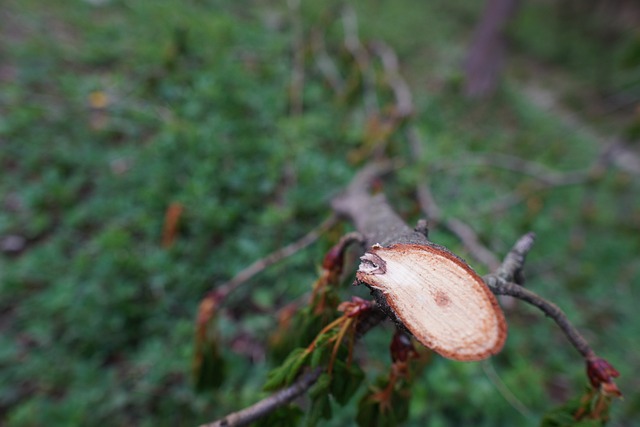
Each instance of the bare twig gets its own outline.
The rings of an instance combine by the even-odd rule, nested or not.
[[[521,237],[505,257],[503,262],[497,270],[495,274],[505,281],[511,282],[515,282],[521,285],[523,284],[522,271],[526,257],[526,256],[531,249],[535,241],[535,233],[529,232]]]
[[[300,239],[292,243],[273,252],[265,257],[258,260],[242,270],[229,281],[214,289],[215,293],[222,298],[232,292],[242,284],[268,267],[294,254],[308,246],[314,242],[327,230],[338,222],[336,215],[332,215]]]
[[[483,276],[484,281],[495,295],[508,295],[524,301],[537,307],[554,320],[571,343],[585,359],[595,356],[594,352],[579,332],[570,322],[564,313],[557,306],[518,284],[522,280],[521,273],[526,256],[533,244],[534,236],[531,232],[519,239],[509,253],[496,273]]]
[[[277,392],[260,401],[255,404],[240,411],[229,414],[223,418],[211,423],[202,425],[199,427],[235,427],[247,425],[268,414],[280,407],[290,402],[294,399],[303,394],[318,380],[323,370],[322,368],[317,368],[302,375],[292,384],[288,387]]]
[[[395,100],[395,115],[399,118],[406,118],[413,114],[414,110],[413,102],[411,92],[408,85],[404,79],[400,74],[399,69],[399,63],[396,53],[387,44],[381,41],[377,41],[370,44],[373,52],[379,56],[382,62],[385,73],[385,78],[386,82],[393,91]]]
[[[564,313],[554,304],[546,300],[529,290],[515,283],[499,282],[489,286],[495,295],[508,295],[524,301],[537,307],[547,315],[552,318],[579,353],[586,359],[595,355],[588,343],[574,326],[570,322]]]

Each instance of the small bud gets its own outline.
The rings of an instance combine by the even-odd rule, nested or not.
[[[368,301],[356,296],[353,296],[351,301],[342,302],[338,307],[338,310],[344,312],[346,317],[351,318],[355,317],[366,311],[370,310],[372,306],[372,302]]]
[[[587,359],[587,375],[593,387],[600,390],[607,395],[618,397],[623,395],[622,394],[613,380],[613,378],[619,377],[619,373],[607,360],[594,356]]]
[[[342,248],[340,244],[336,244],[326,254],[323,261],[322,265],[323,269],[332,271],[336,270],[342,270]]]
[[[396,331],[391,342],[390,349],[392,360],[394,363],[399,362],[406,362],[410,359],[414,359],[419,356],[409,336],[401,331]]]

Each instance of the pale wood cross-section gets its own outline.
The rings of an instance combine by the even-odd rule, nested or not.
[[[499,352],[504,344],[507,329],[503,314],[494,296],[480,277],[461,259],[443,247],[433,244],[424,245],[412,244],[396,244],[388,247],[375,245],[363,256],[357,275],[357,280],[380,292],[397,318],[420,342],[443,356],[454,360],[467,361],[481,360]]]

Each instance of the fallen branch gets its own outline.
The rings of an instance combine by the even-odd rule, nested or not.
[[[487,292],[499,295],[510,295],[536,306],[555,321],[569,340],[585,359],[589,378],[594,388],[613,396],[621,395],[612,379],[619,374],[608,362],[597,357],[586,341],[558,307],[521,286],[523,280],[522,271],[526,257],[534,242],[534,233],[529,233],[520,238],[494,273],[479,278],[461,259],[428,240],[424,221],[415,229],[410,228],[391,208],[383,194],[371,195],[369,189],[372,180],[391,169],[390,163],[369,165],[356,175],[346,190],[331,202],[336,214],[352,221],[369,249],[363,257],[357,275],[357,283],[366,283],[376,301],[357,324],[356,336],[361,337],[387,317],[393,319],[403,331],[409,331],[421,342],[446,357],[458,360],[481,360],[500,350],[506,334],[501,313],[493,300],[475,288],[480,282]],[[247,408],[229,415],[204,427],[239,426],[255,421],[303,394],[317,381],[324,368],[319,368],[302,375],[291,385]],[[447,308],[452,299],[463,308],[462,317],[469,315],[470,320],[460,319],[461,313],[457,312],[454,320],[447,318],[447,310],[438,313],[444,320],[431,318],[428,323],[435,322],[441,334],[435,334],[416,318],[430,315],[428,311],[412,305],[416,301],[427,301],[432,299],[436,302],[429,307],[441,306]],[[405,298],[396,294],[398,288],[414,286],[415,282],[422,286]],[[447,288],[447,294],[437,287],[441,280]],[[464,297],[474,301],[471,305],[464,306]],[[449,339],[457,346],[452,350],[447,347]],[[462,298],[454,289],[462,286]],[[479,330],[473,328],[478,321],[483,325]],[[437,277],[424,282],[424,278],[429,275]],[[336,218],[332,217],[323,224],[334,222]],[[316,234],[320,227],[306,237]]]
[[[412,333],[422,344],[449,358],[457,360],[480,360],[500,351],[506,336],[506,327],[503,315],[494,297],[479,277],[465,262],[445,248],[429,241],[422,226],[415,229],[410,228],[391,208],[383,194],[370,195],[369,186],[373,178],[389,168],[388,164],[372,164],[364,169],[357,175],[344,193],[333,200],[332,207],[337,214],[350,220],[364,237],[368,251],[363,257],[357,275],[358,282],[366,284],[383,311],[399,325]]]
[[[361,272],[377,274],[385,274],[385,265],[390,261],[402,263],[404,271],[399,279],[401,283],[406,283],[409,277],[414,280],[421,280],[421,274],[408,276],[408,272],[421,267],[415,265],[416,258],[403,253],[397,257],[393,253],[404,249],[398,245],[409,245],[431,247],[438,251],[447,250],[430,242],[423,232],[414,230],[408,227],[389,206],[383,194],[373,195],[369,193],[368,184],[377,174],[387,170],[388,166],[371,165],[357,175],[344,193],[333,201],[334,211],[339,215],[349,218],[355,225],[357,230],[365,236],[367,245],[371,248],[362,259],[358,279],[362,278]],[[522,270],[526,256],[534,243],[534,235],[530,232],[518,240],[496,272],[483,278],[485,284],[495,295],[509,295],[534,305],[555,321],[571,343],[585,359],[590,360],[596,356],[587,342],[558,307],[521,286],[523,281]],[[402,302],[393,301],[393,290],[387,286],[393,282],[381,282],[377,279],[364,282],[372,288],[372,294],[390,317],[416,335],[416,325],[406,325],[407,315],[398,312],[398,305],[403,312]],[[383,264],[378,259],[383,248],[389,251],[383,259]],[[468,281],[474,280],[473,275],[465,276]],[[433,268],[434,274],[439,270],[437,263]],[[453,277],[445,275],[442,279],[453,280]],[[426,284],[424,291],[430,291],[430,287]],[[425,260],[435,260],[429,255]],[[478,312],[469,315],[478,316]],[[420,313],[421,317],[427,313]]]
[[[524,280],[522,275],[522,271],[527,254],[533,246],[535,237],[533,233],[528,233],[521,237],[506,256],[502,264],[495,273],[486,275],[482,278],[495,295],[508,295],[524,301],[538,308],[554,320],[571,343],[585,359],[596,355],[587,342],[559,308],[554,304],[537,295],[533,292],[521,286]]]

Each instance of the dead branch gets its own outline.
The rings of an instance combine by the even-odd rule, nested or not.
[[[418,247],[430,253],[444,254],[449,261],[465,270],[464,262],[444,248],[429,241],[423,225],[413,230],[392,210],[383,194],[371,195],[369,188],[372,181],[380,175],[390,170],[390,163],[368,165],[357,174],[344,192],[332,201],[332,206],[336,214],[352,221],[370,249],[363,257],[357,279],[365,284],[363,276],[383,272],[395,263],[404,263],[406,258],[415,265],[415,254],[402,254],[397,258],[394,254],[397,248]],[[607,377],[600,382],[616,389],[608,373],[616,371],[596,356],[586,341],[558,307],[519,285],[523,282],[522,271],[526,257],[534,242],[534,233],[528,233],[518,240],[496,271],[479,280],[495,295],[509,295],[527,302],[537,307],[554,320],[573,345],[587,361],[590,378]],[[271,412],[306,392],[320,376],[323,369],[319,368],[301,376],[290,386],[247,408],[229,415],[215,422],[201,427],[235,426],[245,425]],[[383,289],[386,283],[378,278],[378,282],[370,287],[376,302],[357,325],[356,336],[361,337],[389,316],[405,331],[411,331],[416,337],[416,329],[405,323],[407,317],[385,297],[390,292],[389,288]],[[301,240],[271,255],[269,259],[275,259],[294,252],[301,243],[308,244],[316,238],[319,231],[334,223],[336,218],[332,217]],[[498,327],[501,331],[495,344],[479,353],[479,357],[464,355],[457,360],[477,360],[488,356],[501,348],[506,331]],[[466,279],[475,280],[472,271],[464,276],[467,297],[472,286]],[[446,305],[448,298],[456,297],[455,293],[435,297]],[[435,266],[427,268],[434,270],[443,261],[435,257]],[[605,366],[594,374],[594,367]],[[457,358],[450,354],[443,353],[446,357]],[[259,265],[268,264],[263,258]],[[411,277],[420,279],[421,274]],[[446,277],[449,284],[452,277]],[[410,270],[411,266],[404,265]],[[416,313],[421,316],[425,313]]]
[[[409,228],[391,208],[383,194],[369,195],[367,181],[385,169],[372,164],[356,176],[345,193],[332,201],[334,210],[339,215],[349,218],[355,225],[357,230],[364,235],[369,246],[391,247],[398,244],[420,245],[440,247],[429,241],[423,233]],[[586,358],[593,357],[594,354],[587,342],[558,307],[519,285],[523,280],[521,273],[526,256],[533,244],[534,235],[530,232],[518,240],[497,271],[484,277],[484,282],[495,295],[509,295],[529,303],[537,307],[554,320],[576,349]],[[382,291],[374,288],[371,292],[383,309],[386,301]],[[372,269],[370,261],[364,260],[360,267],[366,271]],[[398,322],[398,315],[392,310],[387,310],[387,314]]]
[[[225,417],[211,423],[202,425],[199,427],[237,427],[247,425],[272,412],[276,409],[290,402],[305,393],[319,378],[323,370],[322,368],[317,368],[302,375],[292,384],[288,387],[277,392],[260,401],[255,404],[240,411],[226,415]]]
[[[586,139],[598,142],[602,146],[609,151],[611,163],[624,172],[635,175],[640,175],[640,158],[637,152],[632,149],[631,145],[622,138],[604,135],[577,115],[564,108],[553,93],[542,86],[531,83],[523,87],[523,94],[540,109],[548,112],[560,120],[569,128],[571,132],[577,134]]]

